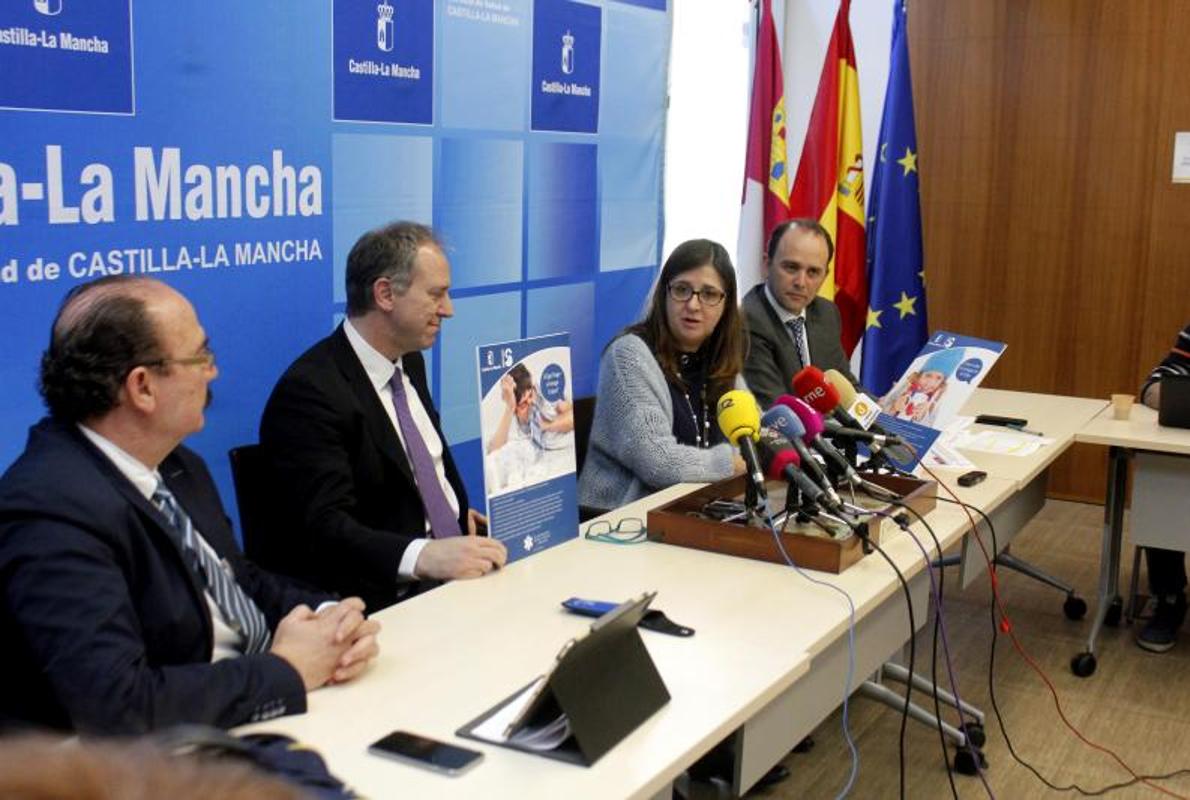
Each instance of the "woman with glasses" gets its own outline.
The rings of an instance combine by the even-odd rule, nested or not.
[[[744,464],[718,428],[715,409],[722,393],[741,386],[745,339],[738,309],[736,279],[729,255],[720,244],[702,238],[681,243],[665,261],[645,319],[625,329],[606,348],[601,359],[598,391],[587,454],[579,484],[579,504],[598,509],[613,509],[657,490],[680,482],[710,482],[742,473]]]

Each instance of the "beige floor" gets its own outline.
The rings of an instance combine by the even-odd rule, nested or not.
[[[1053,682],[1067,718],[1091,740],[1117,752],[1132,768],[1147,774],[1190,768],[1190,629],[1174,649],[1159,656],[1142,651],[1133,643],[1134,627],[1107,628],[1100,638],[1098,671],[1090,678],[1076,678],[1068,668],[1071,656],[1084,649],[1089,622],[1069,622],[1062,613],[1062,594],[1017,574],[1001,570],[1001,593],[1020,640]],[[1062,723],[1044,683],[1016,653],[1003,635],[996,649],[996,695],[1016,751],[1056,785],[1074,782],[1091,791],[1130,777],[1107,755],[1082,744]],[[946,590],[946,620],[962,697],[988,712],[987,780],[996,798],[1079,797],[1076,792],[1053,792],[1012,759],[990,708],[987,675],[990,636],[988,580],[982,579],[965,592]],[[1098,557],[1102,523],[1102,507],[1051,500],[1014,543],[1014,553],[1071,582],[1093,608],[1098,579]],[[856,697],[852,702],[851,731],[861,754],[860,770],[851,798],[897,798],[899,713],[873,701]],[[749,793],[756,798],[833,798],[845,782],[850,765],[837,711],[815,733],[816,746],[810,754],[788,756],[784,762],[794,775],[770,790]],[[906,796],[914,799],[951,797],[937,732],[911,720],[906,734]],[[987,797],[978,777],[954,775],[960,798]],[[1110,798],[1169,797],[1143,785],[1110,792]],[[1162,783],[1175,796],[1190,797],[1190,773]],[[928,665],[929,632],[918,636],[918,654]],[[1123,591],[1131,572],[1132,549],[1125,543]],[[917,694],[918,703],[930,707],[930,695]]]

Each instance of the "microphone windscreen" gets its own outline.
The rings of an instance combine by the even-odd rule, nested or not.
[[[838,392],[826,379],[823,372],[818,367],[809,366],[798,372],[792,380],[792,385],[797,396],[823,415],[829,413],[840,403],[840,397]]]
[[[759,408],[754,396],[749,392],[742,390],[732,390],[723,394],[717,403],[717,421],[726,438],[734,445],[738,445],[738,440],[744,436],[755,439],[758,435],[760,426],[760,417]]]
[[[787,466],[799,467],[800,459],[796,451],[790,449],[776,452],[767,467],[766,473],[766,477],[772,480],[781,480],[785,477],[783,474]]]
[[[787,406],[781,403],[779,399],[762,417],[762,424],[767,427],[772,428],[792,441],[795,437],[799,439],[805,435],[805,427],[794,412]]]
[[[843,376],[840,372],[834,369],[826,370],[826,372],[824,376],[828,384],[836,390],[840,403],[845,410],[851,407],[856,398],[856,390],[847,378]]]
[[[811,365],[802,369],[793,376],[791,385],[795,393],[799,396],[803,396],[815,387],[825,382],[824,374],[822,370],[815,366]]]
[[[811,440],[822,433],[824,429],[823,418],[821,414],[804,401],[798,398],[792,398],[791,408],[802,423],[806,430],[804,437],[807,440]]]

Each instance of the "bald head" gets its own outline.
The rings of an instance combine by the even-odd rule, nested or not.
[[[42,356],[39,389],[51,414],[62,421],[79,422],[103,416],[117,405],[122,382],[134,367],[164,359],[152,307],[181,296],[160,281],[138,277],[114,276],[78,286],[67,295],[53,324],[49,346]]]

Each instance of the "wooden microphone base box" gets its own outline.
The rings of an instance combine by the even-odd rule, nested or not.
[[[651,541],[783,564],[787,563],[769,526],[758,521],[723,521],[707,511],[714,501],[740,502],[745,497],[746,477],[738,476],[705,486],[647,513],[647,536]],[[829,535],[813,522],[800,522],[791,515],[780,534],[785,552],[798,567],[838,574],[865,556],[862,539],[850,532],[837,538]],[[892,475],[866,474],[864,478],[903,497],[901,502],[924,516],[936,506],[936,482]],[[854,501],[847,490],[839,490],[846,501],[871,510],[895,514],[902,509],[883,500],[857,493]],[[776,514],[785,504],[786,483],[777,481],[766,482],[769,506]],[[896,527],[896,523],[884,517],[873,517],[868,520],[869,537],[878,544],[885,526]]]

